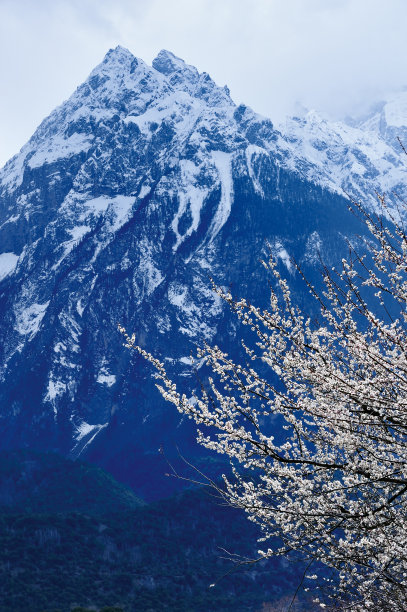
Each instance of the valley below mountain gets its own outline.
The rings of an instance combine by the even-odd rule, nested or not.
[[[54,454],[29,451],[2,451],[0,457],[0,612],[70,612],[73,608],[91,609],[114,608],[123,612],[168,610],[180,612],[205,612],[216,609],[222,612],[235,610],[259,612],[272,602],[283,605],[293,597],[296,586],[301,579],[302,565],[278,559],[268,562],[239,564],[233,553],[239,554],[239,560],[255,558],[256,528],[239,512],[226,507],[205,490],[187,491],[174,497],[148,505],[137,499],[132,491],[116,482],[102,470],[79,461],[66,460]],[[298,612],[313,609],[309,599],[302,595],[292,608]]]

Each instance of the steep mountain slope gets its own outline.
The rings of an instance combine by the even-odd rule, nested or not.
[[[167,51],[162,51],[150,67],[120,46],[110,51],[76,92],[41,124],[31,139],[0,173],[0,364],[0,433],[2,446],[53,449],[73,457],[87,456],[151,497],[162,469],[158,446],[174,449],[176,443],[192,452],[193,431],[170,406],[160,400],[145,364],[128,354],[116,329],[119,322],[136,333],[138,342],[163,358],[181,377],[187,390],[197,383],[188,358],[196,343],[203,340],[228,343],[233,337],[233,323],[208,284],[209,272],[220,282],[265,303],[268,289],[258,262],[268,242],[298,286],[289,258],[293,254],[313,277],[319,252],[328,264],[345,252],[345,237],[352,240],[363,231],[340,194],[342,186],[359,193],[372,190],[371,176],[379,186],[398,187],[405,173],[396,152],[375,148],[373,135],[359,141],[350,128],[339,128],[336,142],[331,129],[319,121],[296,122],[283,134],[247,107],[234,105],[227,89],[218,87],[206,73],[201,73]],[[351,179],[345,180],[351,163]]]

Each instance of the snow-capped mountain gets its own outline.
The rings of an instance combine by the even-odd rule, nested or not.
[[[68,455],[89,457],[143,488],[142,478],[134,474],[134,455],[141,466],[163,444],[187,443],[194,435],[171,406],[163,404],[150,379],[147,366],[127,353],[117,329],[117,322],[135,332],[139,343],[168,361],[188,387],[193,385],[189,354],[202,339],[227,343],[234,333],[228,313],[210,289],[208,274],[261,302],[267,299],[267,286],[258,262],[268,242],[296,282],[289,258],[293,254],[312,275],[320,251],[325,261],[333,261],[344,252],[345,239],[361,232],[358,222],[348,212],[342,189],[359,196],[378,190],[403,189],[406,170],[400,154],[383,135],[368,123],[353,127],[330,123],[311,113],[276,130],[271,122],[243,105],[235,106],[226,87],[218,87],[206,73],[201,74],[168,51],[161,51],[150,67],[121,47],[111,50],[74,94],[44,120],[28,143],[0,172],[0,334],[1,339],[0,428],[2,445],[53,448]]]
[[[331,189],[358,199],[375,208],[377,201],[376,192],[386,197],[390,206],[396,204],[398,198],[405,198],[407,194],[407,160],[399,141],[407,143],[407,92],[394,97],[387,102],[380,105],[380,112],[375,111],[369,116],[358,122],[352,121],[347,122],[331,121],[315,111],[311,111],[300,117],[289,118],[277,127],[282,135],[278,143],[279,148],[286,151],[285,166],[301,173],[310,180],[324,185]]]
[[[363,130],[372,132],[381,137],[385,142],[399,151],[396,140],[400,139],[404,144],[407,137],[407,91],[402,91],[387,97],[388,98],[380,103],[376,104],[372,112],[354,122],[356,126]]]

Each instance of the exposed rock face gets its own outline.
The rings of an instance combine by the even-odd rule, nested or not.
[[[357,193],[384,185],[398,186],[406,174],[398,154],[376,133],[359,142],[356,137],[366,128],[344,128],[334,141],[332,125],[315,118],[292,121],[283,134],[247,107],[234,105],[227,88],[218,87],[206,73],[202,74],[167,51],[162,51],[150,67],[120,46],[112,50],[70,98],[46,118],[23,149],[0,171],[0,377],[0,437],[2,447],[53,448],[67,455],[88,457],[112,470],[119,477],[132,481],[135,463],[154,459],[159,444],[188,444],[194,435],[171,406],[163,404],[150,379],[148,368],[127,352],[117,331],[118,321],[136,334],[139,342],[168,362],[189,386],[193,385],[189,356],[198,341],[225,342],[233,338],[233,326],[223,306],[211,290],[207,275],[265,302],[268,289],[258,262],[268,242],[297,284],[289,259],[292,254],[313,274],[319,251],[328,263],[344,253],[344,240],[361,231],[355,219],[347,213],[346,200],[337,193],[344,187]],[[382,142],[383,151],[369,148],[373,142]]]

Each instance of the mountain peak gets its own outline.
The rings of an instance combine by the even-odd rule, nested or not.
[[[102,62],[95,67],[90,74],[90,78],[97,74],[98,75],[104,74],[105,75],[117,77],[133,71],[133,67],[144,62],[137,58],[127,49],[119,45],[114,48],[110,49],[103,58]]]
[[[178,57],[168,50],[161,50],[152,63],[153,68],[164,75],[173,88],[189,92],[191,95],[202,99],[209,103],[216,105],[223,104],[233,104],[227,87],[219,87],[206,72],[201,73],[193,66],[188,64],[182,59]]]
[[[110,61],[117,62],[121,62],[127,60],[132,60],[136,57],[126,48],[121,46],[122,45],[117,45],[116,47],[109,50],[106,54],[104,58],[103,63],[112,62]]]
[[[183,71],[186,69],[192,70],[198,76],[198,71],[194,67],[187,65],[185,61],[177,56],[171,52],[163,49],[158,53],[157,57],[153,60],[152,65],[156,70],[167,76],[168,76],[178,71]]]

